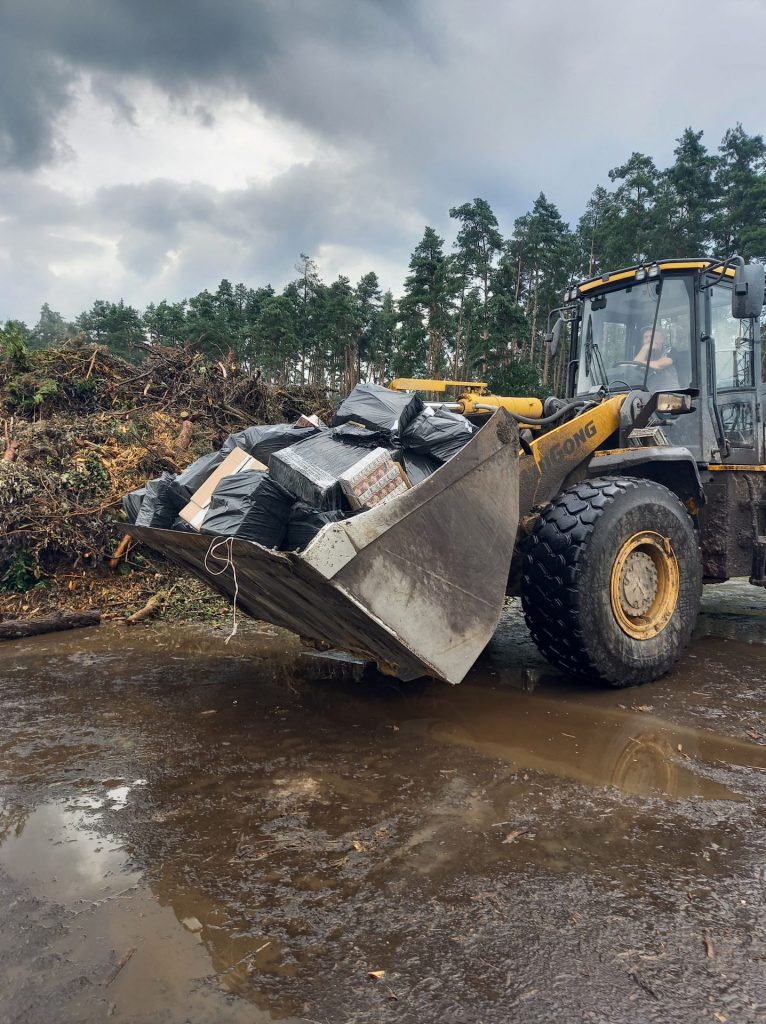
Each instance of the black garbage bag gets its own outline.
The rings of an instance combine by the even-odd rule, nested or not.
[[[127,520],[130,524],[134,524],[139,513],[143,499],[146,494],[146,487],[143,486],[123,496],[122,501],[123,508],[127,516]]]
[[[297,500],[291,509],[287,525],[287,532],[282,544],[282,550],[289,551],[300,551],[306,548],[318,533],[325,525],[343,520],[351,514],[338,510],[327,510],[323,511],[309,506],[303,502]]]
[[[185,520],[179,516],[173,522],[171,529],[177,532],[195,533],[199,532]]]
[[[289,514],[295,499],[263,471],[244,471],[223,478],[217,485],[201,526],[201,533],[254,541],[268,548],[276,548],[280,546],[285,536]]]
[[[188,488],[179,483],[176,474],[165,472],[161,477],[147,482],[146,492],[134,525],[163,529],[171,529],[176,518],[181,510],[189,501],[191,494]]]
[[[424,408],[422,401],[416,393],[397,392],[383,386],[372,384],[358,384],[343,402],[336,413],[332,424],[337,426],[351,420],[360,423],[373,430],[389,430],[394,438],[397,434],[401,434]]]
[[[438,460],[430,456],[411,451],[402,452],[401,462],[409,480],[413,486],[421,482],[428,477],[443,465]]]
[[[431,456],[441,463],[445,463],[460,451],[477,430],[465,416],[442,409],[427,408],[415,418],[401,435],[401,443],[406,452]]]
[[[347,508],[348,504],[337,478],[370,453],[370,449],[365,446],[340,441],[332,431],[323,431],[301,443],[274,453],[270,462],[270,473],[273,479],[306,504],[322,511]]]
[[[220,450],[202,456],[181,472],[177,478],[179,484],[187,487],[192,495],[205,481],[210,475],[223,461],[225,457],[224,452]]]
[[[313,426],[307,427],[297,427],[286,423],[276,425],[255,425],[230,435],[226,440],[220,451],[223,459],[238,446],[264,465],[268,466],[270,456],[275,452],[288,447],[319,433],[319,428]]]
[[[380,447],[384,447],[393,450],[391,431],[371,429],[349,422],[333,428],[330,432],[332,437],[342,443],[370,449]]]

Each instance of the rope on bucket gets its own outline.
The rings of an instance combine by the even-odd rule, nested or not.
[[[233,619],[232,630],[224,642],[228,645],[229,641],[237,634],[238,625],[237,618],[238,583],[235,563],[233,557],[233,537],[212,539],[205,556],[204,563],[205,570],[215,577],[221,575],[231,568],[234,584],[233,607]],[[213,569],[208,564],[209,557],[218,562],[223,562],[223,567],[219,569]],[[226,559],[222,558],[217,552],[222,545],[226,550]]]

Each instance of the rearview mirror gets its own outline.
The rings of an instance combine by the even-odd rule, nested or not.
[[[545,340],[549,347],[549,354],[551,359],[555,358],[559,348],[564,321],[560,316],[556,321],[551,332],[546,335]]]
[[[764,290],[766,283],[766,274],[763,265],[755,263],[736,267],[732,295],[732,316],[736,319],[746,319],[760,316],[763,308],[764,300]]]

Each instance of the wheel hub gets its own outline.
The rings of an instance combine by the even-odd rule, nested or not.
[[[628,556],[622,571],[620,583],[620,596],[623,609],[627,615],[634,617],[645,615],[649,610],[656,597],[658,586],[658,575],[654,563],[651,558],[645,551],[635,550]]]
[[[612,608],[616,620],[623,632],[633,639],[648,640],[660,633],[668,624],[676,608],[680,591],[680,582],[678,564],[669,538],[653,531],[642,531],[625,541],[617,553],[612,567],[610,593]]]

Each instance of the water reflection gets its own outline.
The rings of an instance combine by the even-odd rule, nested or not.
[[[104,898],[138,881],[140,876],[127,867],[128,856],[122,842],[113,835],[97,832],[95,827],[100,815],[93,809],[101,803],[98,799],[79,798],[76,802],[53,802],[44,804],[29,812],[0,811],[0,866],[15,880],[30,887],[43,897],[65,903],[73,903],[79,900]]]
[[[703,730],[677,726],[629,708],[607,707],[522,692],[467,686],[445,693],[434,690],[402,704],[396,717],[400,729],[471,748],[488,756],[500,758],[520,769],[534,769],[597,786],[612,786],[629,794],[675,798],[742,799],[730,787],[704,774],[708,769],[735,765],[766,769],[766,750],[761,746]]]

